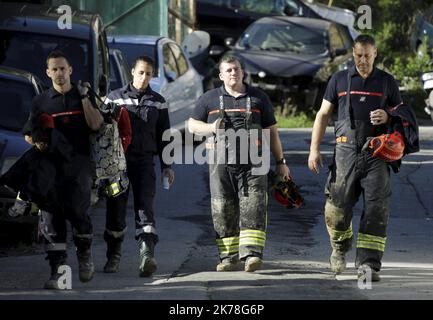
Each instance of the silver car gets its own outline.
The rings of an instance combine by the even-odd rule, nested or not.
[[[116,49],[109,49],[109,54],[110,76],[109,80],[110,86],[111,91],[122,87],[132,81],[131,69],[125,59],[120,50]]]
[[[132,68],[136,57],[144,55],[151,56],[154,60],[156,65],[155,76],[150,83],[151,88],[162,95],[169,104],[169,112],[171,127],[183,131],[185,128],[185,122],[191,115],[196,101],[203,92],[202,77],[197,72],[191,64],[182,48],[174,41],[165,37],[153,36],[130,36],[120,35],[108,37],[108,43],[110,48],[118,49],[122,52],[128,63]]]

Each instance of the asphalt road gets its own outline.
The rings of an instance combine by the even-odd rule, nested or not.
[[[383,259],[382,281],[365,290],[359,289],[354,266],[354,249],[348,255],[348,268],[343,274],[336,277],[330,272],[328,260],[331,251],[322,212],[324,203],[323,189],[326,177],[326,165],[319,175],[312,174],[306,167],[311,129],[282,130],[281,135],[286,157],[296,183],[300,186],[306,202],[305,208],[289,211],[281,207],[270,197],[268,233],[262,270],[252,273],[238,272],[216,273],[215,268],[218,261],[210,212],[210,202],[207,167],[203,165],[175,165],[176,177],[175,185],[168,191],[162,189],[161,184],[157,185],[156,212],[160,242],[157,247],[158,271],[150,278],[138,278],[138,249],[133,237],[134,229],[132,206],[129,207],[128,234],[124,243],[121,270],[118,274],[104,274],[102,270],[105,260],[105,244],[102,237],[104,229],[105,211],[102,205],[92,211],[95,232],[94,251],[96,270],[95,278],[87,284],[78,282],[77,265],[72,241],[69,246],[69,263],[72,269],[72,290],[56,292],[41,289],[50,272],[41,245],[20,252],[11,250],[0,258],[0,299],[68,299],[213,300],[342,299],[433,299],[433,200],[432,193],[433,151],[433,126],[421,127],[421,152],[405,157],[401,172],[392,176],[392,201],[385,255]],[[328,131],[321,146],[326,164],[331,162],[333,145],[332,132]],[[353,221],[354,233],[357,229],[362,208],[360,204],[355,208]]]

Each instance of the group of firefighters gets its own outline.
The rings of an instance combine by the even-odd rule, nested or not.
[[[97,103],[87,84],[72,84],[70,79],[73,69],[65,53],[54,51],[47,58],[47,75],[52,79],[52,87],[34,99],[30,116],[25,132],[25,139],[34,146],[30,165],[50,163],[55,173],[52,185],[37,204],[50,231],[47,235],[47,258],[51,267],[51,276],[45,284],[45,289],[59,289],[59,266],[66,263],[66,221],[71,222],[79,266],[79,277],[82,282],[90,281],[95,273],[91,248],[93,233],[91,220],[88,214],[91,202],[91,167],[89,136],[100,128],[108,116],[115,116],[126,160],[127,177],[133,192],[135,219],[135,232],[140,260],[139,275],[143,277],[151,276],[157,268],[154,252],[158,239],[153,206],[155,191],[154,155],[159,154],[162,174],[172,185],[175,172],[163,161],[162,152],[167,143],[162,140],[162,133],[170,127],[167,103],[163,97],[151,89],[149,82],[155,70],[154,62],[147,56],[137,57],[132,70],[133,82],[108,94],[104,108]],[[409,106],[403,104],[396,82],[392,76],[374,66],[377,51],[374,39],[367,35],[360,35],[354,40],[353,50],[354,66],[336,73],[330,79],[313,127],[308,166],[316,174],[323,165],[319,146],[334,108],[338,111],[338,119],[335,123],[336,148],[325,189],[325,220],[332,248],[330,266],[335,275],[344,272],[346,265],[345,255],[352,246],[352,209],[363,193],[364,207],[357,238],[356,266],[360,277],[366,267],[371,268],[373,281],[380,281],[381,259],[385,248],[390,194],[390,168],[397,172],[405,153],[417,151],[417,122]],[[268,195],[268,174],[256,174],[251,161],[241,163],[237,157],[232,163],[209,163],[209,180],[211,196],[211,210],[219,256],[216,271],[235,271],[243,268],[247,273],[261,269],[266,238]],[[208,146],[218,152],[231,152],[224,133],[229,129],[269,132],[269,148],[276,162],[275,174],[284,182],[291,179],[278,132],[271,102],[264,92],[245,83],[243,62],[233,56],[224,56],[219,63],[219,76],[223,86],[208,91],[199,98],[188,123],[188,130],[195,134],[213,137],[213,143]],[[128,189],[106,199],[106,225],[104,236],[107,246],[107,261],[104,267],[106,273],[118,273],[121,254],[121,245],[126,232],[126,210],[129,193]],[[68,156],[60,156],[59,141],[67,141]],[[37,201],[27,192],[28,201]],[[7,185],[9,180],[3,178],[2,183]],[[37,165],[32,170],[42,170]]]

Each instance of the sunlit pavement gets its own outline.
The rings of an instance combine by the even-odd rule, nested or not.
[[[323,190],[333,146],[332,131],[327,131],[322,148],[324,159],[326,164],[319,175],[313,175],[306,167],[311,129],[282,130],[281,134],[286,157],[296,183],[300,186],[306,201],[305,208],[288,211],[281,207],[270,197],[269,221],[263,268],[255,273],[237,272],[217,273],[214,268],[218,262],[210,211],[210,202],[206,166],[190,165],[175,165],[176,181],[171,191],[164,191],[161,186],[157,186],[156,213],[160,242],[157,247],[158,271],[150,278],[138,278],[138,250],[133,235],[134,224],[131,203],[129,209],[127,238],[124,243],[121,270],[118,274],[103,274],[102,269],[105,262],[105,244],[102,238],[105,220],[103,207],[96,208],[92,215],[95,227],[94,251],[96,270],[95,278],[86,285],[78,281],[76,257],[70,242],[68,262],[72,268],[72,290],[56,292],[41,289],[49,274],[49,268],[41,247],[34,247],[29,254],[0,257],[0,299],[198,299],[202,300],[227,299],[385,299],[433,299],[433,202],[431,181],[433,169],[433,126],[421,127],[421,152],[405,158],[401,172],[392,176],[392,200],[386,247],[381,274],[382,282],[371,284],[371,289],[360,288],[354,266],[355,252],[354,248],[347,256],[348,268],[342,275],[334,276],[329,269],[330,247],[322,213],[324,201]],[[353,227],[356,234],[362,207],[359,203],[354,211]]]

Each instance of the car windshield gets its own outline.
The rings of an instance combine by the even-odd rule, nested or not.
[[[0,126],[1,128],[17,132],[21,131],[28,118],[31,107],[32,100],[35,94],[35,90],[31,84],[18,81],[0,78]]]
[[[254,24],[240,37],[239,44],[242,48],[249,49],[276,51],[289,51],[302,54],[321,54],[327,51],[325,33],[319,32],[298,24],[292,23],[281,25],[265,24],[261,23],[259,24]]]
[[[266,14],[270,14],[275,13],[282,14],[284,10],[284,0],[232,0],[232,4],[234,7],[238,7],[242,10]]]
[[[158,66],[158,62],[156,57],[155,46],[153,45],[136,44],[126,43],[109,43],[109,47],[112,48],[119,49],[122,53],[128,64],[131,68],[134,66],[135,60],[137,57],[145,55],[151,57],[155,62],[155,71],[159,70]],[[158,74],[154,76],[159,76]]]
[[[62,50],[68,57],[73,69],[71,80],[76,83],[79,80],[87,81],[92,83],[91,79],[92,61],[87,42],[76,39],[28,33],[11,32],[2,30],[0,33],[0,64],[11,67],[28,71],[36,75],[48,88],[52,85],[51,81],[46,74],[46,59],[49,53],[54,50]]]
[[[110,59],[109,57],[110,63],[110,90],[112,90],[117,89],[122,87],[122,81],[121,76],[117,67],[114,55],[110,54]]]

